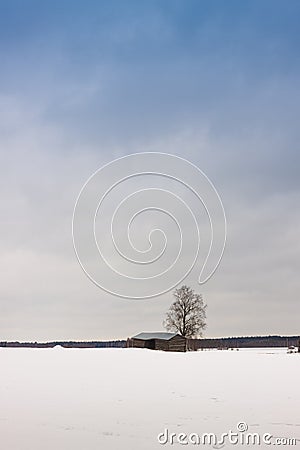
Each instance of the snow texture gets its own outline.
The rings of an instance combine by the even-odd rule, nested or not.
[[[160,445],[156,437],[167,428],[169,432],[198,433],[213,432],[219,434],[236,429],[237,423],[243,421],[249,425],[249,432],[268,433],[278,436],[300,438],[300,393],[299,384],[300,354],[287,354],[287,349],[260,349],[225,351],[216,350],[181,353],[169,353],[139,349],[66,349],[58,347],[51,349],[0,348],[0,428],[1,450],[153,450],[167,448],[202,448],[194,445]],[[226,443],[225,448],[243,448]],[[271,448],[261,444],[260,448]],[[300,446],[299,440],[294,448]]]

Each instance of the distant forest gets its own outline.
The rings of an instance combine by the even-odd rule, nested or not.
[[[197,349],[214,348],[224,349],[231,348],[242,348],[265,347],[281,347],[298,346],[299,344],[300,336],[250,336],[245,337],[238,337],[216,338],[208,339],[204,338],[200,339],[189,339],[189,345],[190,349],[197,350]],[[52,348],[56,346],[61,346],[65,348],[125,348],[127,341],[125,340],[115,340],[111,341],[88,341],[84,342],[76,341],[53,341],[44,343],[36,342],[20,342],[16,341],[12,342],[6,341],[0,343],[0,347],[16,347],[39,348]]]
[[[242,348],[265,347],[281,347],[298,346],[300,336],[248,336],[246,337],[229,337],[225,338],[203,339],[197,339],[197,348]]]

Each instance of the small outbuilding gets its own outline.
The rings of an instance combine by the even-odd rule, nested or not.
[[[176,333],[158,332],[154,333],[144,332],[134,336],[127,341],[127,347],[142,348],[157,350],[169,351],[180,352],[185,352],[187,349],[187,343],[186,338]]]

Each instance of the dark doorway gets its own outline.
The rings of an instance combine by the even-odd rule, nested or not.
[[[153,349],[154,351],[155,347],[155,339],[150,339],[152,340],[147,340],[145,343],[145,348],[149,349]]]

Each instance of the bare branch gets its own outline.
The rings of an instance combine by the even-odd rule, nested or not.
[[[206,328],[206,310],[207,306],[204,302],[201,294],[195,293],[193,289],[185,285],[180,288],[175,290],[174,293],[175,300],[167,313],[164,323],[164,327],[169,331],[177,332],[185,337],[197,337],[202,335],[202,331]]]

